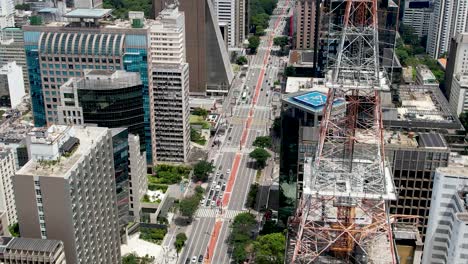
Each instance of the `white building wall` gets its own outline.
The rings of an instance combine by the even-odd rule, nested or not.
[[[2,29],[8,27],[14,27],[14,18],[15,10],[14,5],[14,0],[0,0],[0,29]]]
[[[429,264],[437,264],[450,263],[459,264],[468,263],[468,211],[467,213],[468,198],[465,198],[468,193],[468,167],[448,167],[446,168],[438,168],[435,173],[428,224],[422,263]],[[464,193],[462,198],[460,198],[460,193]]]
[[[431,16],[431,22],[430,20],[431,29],[428,35],[428,40],[426,50],[432,58],[438,58],[448,51],[451,39],[456,33],[467,32],[468,23],[468,0],[434,0],[434,10]]]
[[[460,74],[455,74],[452,80],[451,89],[449,100],[449,104],[454,115],[459,116],[463,112],[468,111],[468,98],[467,94],[468,90],[468,73],[463,74],[459,73]]]
[[[129,167],[130,191],[130,211],[133,216],[134,221],[139,222],[142,220],[140,215],[141,209],[141,200],[146,192],[148,188],[147,175],[146,170],[147,166],[145,153],[140,153],[140,141],[138,135],[129,134],[128,140],[129,146]]]
[[[11,108],[15,108],[21,103],[24,96],[26,95],[24,83],[22,67],[17,65],[15,61],[8,63],[0,68],[0,75],[6,76],[7,84],[9,92]]]
[[[237,25],[236,20],[236,0],[214,0],[213,3],[215,9],[216,15],[218,21],[218,25],[227,25],[228,30],[228,34],[227,39],[228,47],[236,47],[236,35],[238,23]]]
[[[432,8],[410,8],[409,5],[411,1],[405,1],[405,5],[403,15],[402,23],[413,28],[419,37],[427,36],[430,24],[430,20],[432,12]]]
[[[15,158],[12,150],[8,149],[0,149],[0,211],[5,211],[7,219],[9,225],[13,224],[17,222],[17,216],[12,181],[12,179],[15,174],[16,169],[15,162]]]

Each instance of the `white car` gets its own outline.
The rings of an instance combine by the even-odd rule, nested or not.
[[[197,261],[197,257],[195,256],[193,256],[191,260],[192,263],[196,263]]]
[[[229,169],[227,169],[226,173],[229,174],[230,174],[231,170]]]
[[[220,176],[220,172],[219,171],[216,173],[216,177],[219,177]]]
[[[212,200],[214,201],[211,201],[211,206],[216,206],[216,201]]]

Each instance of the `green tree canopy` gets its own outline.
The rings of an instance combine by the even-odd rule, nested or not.
[[[134,253],[128,253],[130,254],[126,254],[122,259],[122,264],[149,264],[153,263],[154,259],[153,257],[150,257],[147,255],[143,257],[140,257]]]
[[[252,238],[252,232],[256,227],[257,222],[256,221],[255,216],[249,213],[241,213],[236,216],[231,226],[232,230],[229,242],[233,247],[233,258],[236,263],[243,263],[246,259],[249,252],[249,248],[251,248]]]
[[[270,148],[272,145],[272,141],[271,137],[267,136],[257,136],[253,143],[253,146],[263,148]]]
[[[288,77],[292,77],[296,75],[296,71],[294,67],[292,66],[288,66],[285,68],[284,75]]]
[[[258,25],[257,27],[256,25],[255,31],[255,35],[257,36],[261,36],[265,35],[266,31],[265,33],[265,29],[262,25]]]
[[[19,225],[18,223],[14,223],[10,225],[9,224],[8,229],[12,237],[19,237],[20,235]]]
[[[247,58],[244,56],[239,56],[236,60],[236,64],[241,65],[247,64],[248,62]]]
[[[209,113],[208,110],[205,109],[200,107],[196,107],[198,108],[195,108],[192,112],[193,115],[202,116],[204,118],[206,118],[207,117]]]
[[[262,148],[256,148],[256,149],[252,151],[249,155],[249,157],[255,159],[258,167],[261,169],[263,169],[266,165],[266,160],[272,156],[264,149]]]
[[[194,181],[200,181],[204,182],[207,181],[209,173],[213,172],[214,166],[209,162],[205,160],[201,160],[203,161],[199,161],[194,167],[193,176]]]
[[[274,45],[279,46],[280,46],[282,50],[286,45],[288,45],[289,40],[287,36],[278,36],[280,37],[275,37],[273,40]]]
[[[185,244],[185,242],[187,239],[187,237],[185,233],[179,233],[178,235],[177,233],[176,239],[174,243],[174,247],[176,248],[177,253],[179,253],[181,251]]]
[[[464,127],[466,131],[468,128],[468,112],[464,112],[462,113],[461,113],[459,117],[460,121]]]
[[[255,53],[260,44],[260,38],[257,36],[253,36],[249,37],[248,41],[249,43],[248,48],[254,53]]]
[[[254,243],[254,250],[255,256],[254,255],[255,262],[253,263],[260,264],[280,264],[284,263],[284,256],[286,241],[285,236],[281,233],[273,233],[267,235],[259,236]]]
[[[197,196],[198,195],[193,195],[193,196],[182,199],[179,204],[179,210],[182,216],[192,219],[192,218],[198,207],[201,197]]]

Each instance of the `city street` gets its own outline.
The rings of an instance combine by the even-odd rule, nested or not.
[[[227,242],[230,232],[230,222],[237,214],[246,211],[245,204],[250,186],[255,181],[256,173],[253,162],[248,155],[253,150],[252,144],[256,137],[267,135],[272,124],[274,116],[271,107],[271,99],[273,95],[272,85],[277,79],[277,75],[280,68],[280,57],[270,56],[270,52],[275,34],[282,32],[285,24],[282,18],[286,15],[286,11],[290,4],[290,0],[278,2],[277,13],[282,15],[272,15],[265,36],[261,37],[261,42],[256,55],[250,56],[249,68],[242,82],[235,82],[241,86],[232,87],[230,95],[225,101],[232,103],[232,117],[230,108],[223,113],[228,122],[228,126],[221,146],[210,153],[210,159],[214,159],[215,169],[214,174],[224,176],[216,176],[215,181],[225,182],[225,191],[218,198],[215,194],[214,198],[219,200],[215,206],[211,205],[211,196],[207,195],[207,204],[212,206],[201,206],[196,213],[186,244],[179,258],[179,263],[183,264],[194,257],[198,260],[201,254],[204,259],[204,263],[222,264],[231,262]],[[231,98],[236,90],[239,96],[235,99]],[[215,190],[216,183],[211,185],[211,190]],[[244,93],[248,95],[243,99],[240,95]]]

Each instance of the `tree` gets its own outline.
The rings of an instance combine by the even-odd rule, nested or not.
[[[122,259],[122,264],[149,264],[153,263],[154,259],[154,257],[150,257],[147,255],[143,257],[139,257],[135,254],[137,253],[128,253],[130,254],[126,254]]]
[[[248,62],[247,58],[244,56],[239,56],[236,60],[236,64],[241,65],[247,64]]]
[[[251,185],[250,188],[247,198],[246,202],[246,206],[250,208],[254,208],[256,200],[258,189],[259,187],[257,183],[255,183]]]
[[[31,10],[31,5],[26,3],[24,4],[19,4],[15,5],[15,9],[19,10],[23,10],[27,11]]]
[[[266,136],[257,136],[253,143],[253,146],[261,148],[270,148],[272,145],[272,139],[270,137]]]
[[[249,213],[241,213],[236,216],[231,226],[232,230],[229,242],[233,247],[233,257],[236,263],[242,263],[247,258],[248,254],[248,248],[251,248],[252,238],[252,234],[257,224],[255,216]]]
[[[274,45],[279,46],[280,46],[282,50],[286,45],[288,45],[289,40],[287,36],[278,36],[280,37],[275,37],[273,40]]]
[[[468,112],[464,112],[462,113],[461,113],[459,117],[460,121],[465,129],[468,129]]]
[[[292,77],[296,75],[296,72],[294,67],[292,66],[288,66],[285,68],[284,75],[288,77]]]
[[[203,161],[199,161],[194,167],[193,176],[194,181],[200,181],[204,182],[207,181],[209,173],[213,172],[214,166],[209,162],[205,160],[201,160]]]
[[[248,48],[254,53],[255,53],[260,44],[260,38],[257,36],[253,36],[249,37],[248,41],[249,43]]]
[[[10,225],[9,224],[8,229],[12,237],[19,237],[20,235],[19,225],[18,223],[14,223]]]
[[[255,29],[255,35],[257,36],[261,36],[265,35],[265,30],[263,26],[261,25],[257,25]]]
[[[192,112],[193,115],[202,116],[204,118],[206,118],[207,117],[209,113],[208,110],[205,109],[200,107],[196,107],[198,108],[195,108]]]
[[[257,166],[261,169],[263,169],[266,165],[266,160],[272,156],[264,149],[262,148],[256,148],[256,149],[252,151],[249,155],[249,157],[255,159],[256,161]]]
[[[254,250],[255,254],[254,259],[255,259],[254,263],[259,264],[280,264],[284,263],[284,256],[286,240],[284,235],[281,233],[274,233],[266,235],[262,236],[259,236],[254,243]]]
[[[185,242],[187,239],[187,237],[185,233],[179,233],[178,235],[177,233],[176,239],[174,243],[174,247],[176,248],[177,254],[181,251],[185,244]]]
[[[182,216],[192,219],[192,218],[198,207],[201,197],[196,196],[198,195],[195,195],[188,197],[181,200],[179,204],[179,210]]]

